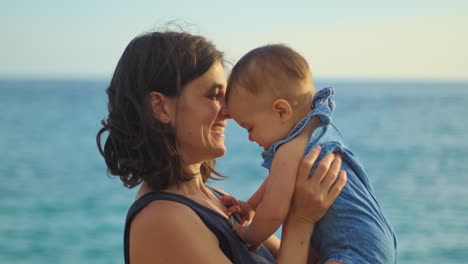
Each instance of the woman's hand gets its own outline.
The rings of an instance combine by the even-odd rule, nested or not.
[[[309,177],[309,173],[320,153],[321,147],[314,147],[306,156],[303,160],[300,166],[297,177],[295,191],[292,202],[290,212],[290,217],[298,218],[297,220],[313,223],[318,222],[325,214],[328,209],[333,203],[338,196],[345,185],[347,180],[346,172],[344,170],[340,171],[341,165],[341,155],[334,153],[330,153],[323,158],[317,166],[312,176]]]
[[[345,171],[340,172],[341,164],[341,156],[333,153],[327,155],[321,160],[312,176],[309,177],[309,173],[320,153],[321,147],[315,147],[306,155],[301,164],[298,173],[295,190],[291,204],[290,210],[284,226],[280,251],[276,263],[319,263],[319,258],[316,254],[308,254],[314,250],[310,248],[310,238],[313,232],[315,224],[323,217],[328,209],[333,203],[345,185],[347,180]]]

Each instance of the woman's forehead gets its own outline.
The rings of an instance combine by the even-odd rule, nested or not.
[[[194,89],[203,92],[216,89],[226,89],[226,81],[223,67],[220,63],[216,63],[218,64],[213,65],[209,70],[199,77],[193,80],[187,84],[184,90],[189,89]]]

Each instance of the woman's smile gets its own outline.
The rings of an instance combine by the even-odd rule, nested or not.
[[[215,122],[211,127],[210,131],[212,135],[220,137],[224,137],[224,133],[226,125],[226,122]]]

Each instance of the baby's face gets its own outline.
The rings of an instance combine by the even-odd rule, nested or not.
[[[271,99],[264,96],[254,95],[245,89],[239,88],[230,96],[227,105],[228,111],[234,121],[247,130],[248,134],[249,140],[255,142],[265,150],[266,150],[275,142],[281,139],[285,136],[280,130],[281,125],[275,111],[273,111]]]

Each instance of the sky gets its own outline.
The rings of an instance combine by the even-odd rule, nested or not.
[[[335,1],[298,0],[266,1],[261,0],[211,1],[144,0],[140,1],[104,0],[99,1],[89,0],[72,1],[58,0],[27,1],[21,0],[0,0],[0,77],[27,78],[110,78],[117,62],[124,49],[131,39],[144,32],[157,29],[175,19],[192,33],[204,35],[226,54],[227,59],[233,63],[249,50],[262,45],[274,43],[286,44],[299,52],[307,59],[316,78],[377,79],[458,80],[468,80],[468,0],[399,0],[387,1],[373,0]]]

